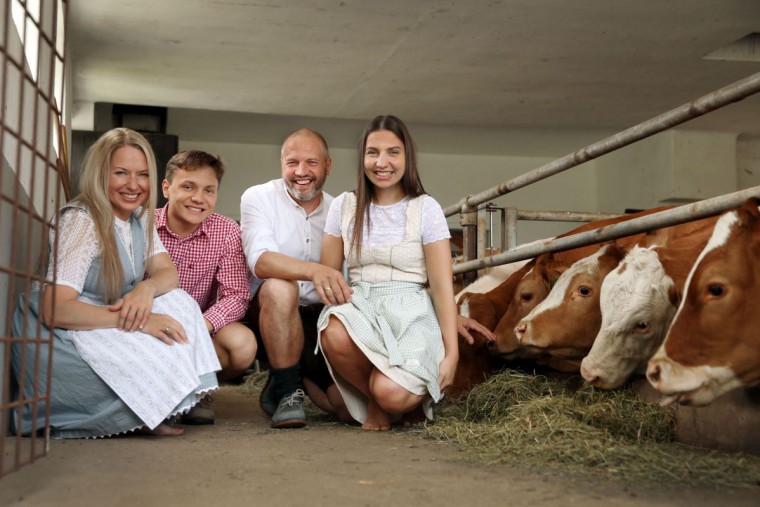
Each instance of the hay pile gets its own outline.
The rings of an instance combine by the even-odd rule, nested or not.
[[[516,464],[535,469],[581,473],[628,481],[675,482],[698,485],[760,486],[760,459],[752,456],[702,450],[674,443],[674,426],[672,414],[656,405],[643,402],[631,390],[601,391],[587,387],[573,392],[564,382],[537,375],[507,370],[475,388],[466,399],[446,402],[438,409],[435,422],[427,425],[423,431],[427,437],[458,444],[470,458],[480,461]]]

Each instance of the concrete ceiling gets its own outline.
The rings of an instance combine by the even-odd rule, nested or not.
[[[72,66],[74,101],[96,101],[288,115],[365,120],[377,114],[390,112],[417,123],[514,127],[625,128],[759,71],[760,62],[704,60],[702,56],[760,29],[760,0],[457,0],[70,0],[68,64]],[[760,96],[756,96],[690,123],[692,127],[760,134]]]

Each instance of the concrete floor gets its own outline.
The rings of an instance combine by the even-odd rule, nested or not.
[[[355,427],[320,421],[300,430],[272,430],[247,386],[226,386],[216,396],[217,423],[213,426],[187,428],[185,436],[174,438],[135,436],[113,439],[52,441],[49,455],[0,480],[0,506],[172,506],[258,505],[297,506],[479,505],[608,507],[613,506],[678,506],[691,507],[760,506],[758,490],[698,490],[664,484],[655,488],[558,476],[546,476],[509,466],[466,463],[452,445],[420,439],[418,432],[400,431],[368,434]]]

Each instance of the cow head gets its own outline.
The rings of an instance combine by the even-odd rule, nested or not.
[[[756,304],[760,296],[760,215],[757,208],[757,201],[752,200],[739,209],[724,214],[717,223],[712,236],[697,260],[687,280],[683,299],[663,344],[648,365],[647,378],[654,387],[668,396],[663,403],[677,401],[683,404],[704,405],[710,403],[718,396],[739,386],[757,383],[760,379],[760,315]]]
[[[505,359],[511,359],[520,355],[519,345],[513,330],[515,325],[543,300],[547,297],[552,287],[566,266],[555,262],[552,254],[543,254],[537,258],[533,266],[521,277],[515,279],[510,302],[494,331],[496,339],[492,346],[492,353]]]
[[[658,249],[635,247],[611,273],[602,282],[600,297],[601,326],[590,351],[581,363],[581,374],[587,382],[599,388],[612,389],[621,386],[636,369],[643,371],[648,360],[659,346],[676,311],[677,295],[673,281],[666,272],[660,260]]]
[[[579,359],[586,355],[592,344],[601,324],[601,313],[599,309],[599,294],[602,283],[607,274],[615,268],[626,253],[614,244],[607,244],[592,255],[576,262],[560,276],[547,298],[537,306],[523,319],[514,328],[515,335],[522,348],[538,356],[545,354],[564,359]]]

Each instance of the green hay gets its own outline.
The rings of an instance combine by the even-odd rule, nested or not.
[[[537,375],[506,371],[473,389],[468,398],[446,402],[437,409],[436,422],[426,425],[424,433],[426,437],[458,444],[473,460],[523,465],[533,469],[578,473],[628,481],[660,483],[664,480],[693,485],[760,486],[760,459],[753,456],[697,449],[674,442],[674,425],[672,413],[654,404],[643,402],[631,390],[601,391],[588,387],[573,391],[564,382]]]

